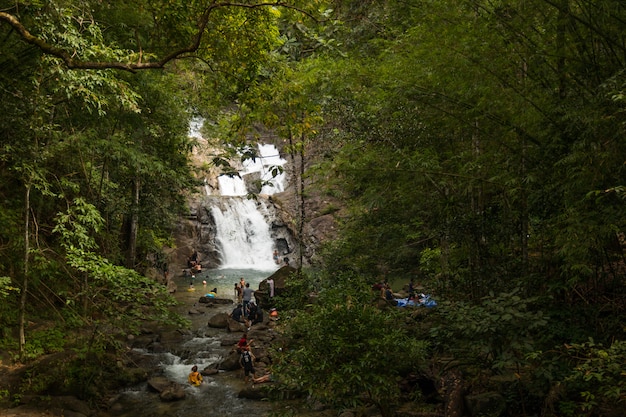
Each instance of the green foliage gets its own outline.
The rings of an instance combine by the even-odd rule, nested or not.
[[[57,217],[57,227],[53,230],[61,235],[61,245],[66,251],[65,255],[68,265],[84,277],[84,285],[81,292],[67,298],[66,303],[70,307],[79,301],[74,297],[80,297],[84,300],[89,300],[89,308],[99,313],[93,324],[95,328],[103,324],[110,325],[117,329],[134,332],[146,316],[146,310],[150,309],[150,317],[166,323],[179,324],[184,322],[169,309],[175,304],[164,287],[135,271],[113,264],[93,251],[96,247],[91,234],[100,227],[102,220],[95,207],[77,199],[66,213],[60,213]],[[97,334],[106,338],[110,336]],[[96,348],[90,344],[89,349]]]
[[[310,302],[309,295],[320,288],[316,285],[312,277],[306,274],[294,273],[290,273],[285,280],[285,292],[274,299],[274,302],[279,310],[287,313],[301,309],[303,305],[308,305]]]
[[[535,307],[539,299],[523,297],[518,290],[507,293],[485,297],[478,303],[460,301],[439,303],[435,313],[438,324],[431,329],[432,343],[443,352],[453,352],[457,358],[498,372],[510,372],[517,371],[517,365],[524,361],[526,354],[535,350],[537,341],[541,339],[540,334],[546,329],[548,319],[543,312]]]
[[[45,329],[30,333],[25,348],[25,353],[22,359],[35,359],[43,355],[61,351],[68,345],[68,337],[67,332],[63,329],[53,328],[51,329]]]
[[[566,345],[562,351],[571,366],[571,374],[564,379],[563,383],[569,398],[563,405],[572,404],[576,407],[564,415],[590,416],[600,414],[605,410],[610,409],[618,410],[622,409],[626,398],[626,380],[623,366],[626,361],[626,343],[618,339],[606,347],[591,340],[585,343]]]
[[[11,281],[10,277],[4,277],[0,276],[0,297],[5,298],[9,295],[10,292],[15,291],[19,291],[19,289],[11,285]]]
[[[619,414],[623,408],[625,383],[623,365],[625,359],[624,355],[626,351],[624,342],[620,340],[614,340],[607,347],[590,339],[586,342],[580,343],[566,343],[554,349],[543,351],[539,351],[529,355],[529,359],[536,362],[533,383],[540,386],[547,386],[546,405],[565,416],[590,416]]]
[[[339,239],[327,243],[321,277],[295,276],[280,309],[298,311],[292,332],[302,340],[290,354],[306,373],[289,375],[297,386],[330,403],[350,405],[369,389],[374,402],[398,398],[393,383],[384,388],[378,374],[392,379],[405,369],[382,365],[372,355],[402,356],[393,342],[411,352],[406,368],[422,366],[423,346],[411,345],[392,310],[379,313],[368,305],[369,283],[384,278],[426,277],[441,304],[425,321],[437,352],[451,353],[471,372],[480,367],[520,382],[514,387],[555,404],[552,381],[562,381],[568,393],[556,408],[569,415],[600,414],[602,405],[618,406],[623,387],[615,366],[624,356],[617,341],[608,348],[579,342],[590,336],[605,343],[623,334],[623,293],[625,112],[624,5],[617,1],[575,2],[453,0],[390,2],[359,1],[297,2],[314,20],[290,7],[218,4],[201,1],[56,1],[7,4],[1,9],[16,16],[34,34],[81,60],[133,62],[156,60],[192,44],[200,21],[207,23],[199,48],[159,73],[120,74],[112,70],[72,71],[61,61],[22,41],[13,27],[2,21],[0,132],[0,277],[0,295],[6,302],[0,309],[3,330],[15,326],[15,284],[28,277],[38,310],[45,304],[71,327],[87,320],[94,335],[102,325],[136,325],[149,309],[167,320],[168,299],[157,286],[120,264],[137,248],[136,268],[170,238],[171,224],[184,206],[184,191],[193,186],[187,158],[194,144],[186,136],[190,113],[209,115],[210,133],[234,146],[213,161],[230,174],[228,160],[234,155],[252,159],[250,140],[265,137],[268,130],[286,143],[285,150],[308,168],[306,196],[320,190],[333,199],[324,212],[338,216]],[[529,352],[564,343],[570,346],[563,354],[543,359],[540,369],[529,370]],[[57,336],[47,340],[36,332],[26,346],[34,353],[61,346]],[[31,230],[24,230],[24,189],[30,189]],[[24,233],[36,232],[36,248],[24,260]],[[96,336],[83,354],[101,352],[109,341]],[[329,393],[322,392],[321,369],[331,372]],[[126,231],[133,220],[139,227],[136,244]],[[319,291],[319,303],[308,306],[310,291]],[[503,392],[515,396],[512,383]],[[303,155],[318,157],[314,166]]]
[[[82,198],[76,198],[66,213],[58,213],[56,220],[57,225],[52,231],[61,234],[61,246],[67,251],[87,251],[97,249],[93,236],[93,232],[98,232],[102,226],[103,220],[99,213],[93,205],[86,203]]]
[[[337,407],[353,407],[367,401],[377,405],[384,415],[388,415],[389,409],[399,400],[400,393],[398,385],[393,382],[406,373],[423,367],[426,343],[417,339],[399,326],[399,316],[392,310],[382,311],[372,305],[368,285],[356,275],[343,274],[328,277],[333,286],[325,285],[314,304],[300,308],[289,324],[287,336],[290,343],[276,370],[280,379],[300,390],[304,390],[314,398]]]

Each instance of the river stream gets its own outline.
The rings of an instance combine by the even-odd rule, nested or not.
[[[274,271],[223,269],[206,271],[196,276],[194,282],[194,291],[189,291],[190,277],[176,277],[178,289],[174,296],[180,303],[176,311],[192,320],[191,333],[174,352],[153,353],[141,352],[147,355],[156,355],[158,366],[166,378],[183,385],[186,395],[185,399],[173,402],[163,402],[156,393],[150,391],[146,383],[124,390],[117,399],[118,409],[124,409],[116,416],[125,417],[153,417],[166,416],[170,417],[243,416],[265,416],[271,413],[273,405],[266,401],[260,401],[238,398],[238,393],[244,386],[242,371],[221,372],[216,375],[204,377],[204,383],[199,387],[194,387],[187,384],[187,377],[193,365],[197,365],[199,369],[218,362],[227,355],[231,347],[221,345],[223,339],[230,340],[239,336],[228,332],[224,329],[214,329],[207,326],[208,318],[221,311],[231,312],[233,304],[219,305],[210,308],[198,303],[198,298],[217,287],[217,297],[235,299],[234,285],[242,276],[256,291],[259,283]],[[189,310],[195,307],[205,314],[188,315]]]

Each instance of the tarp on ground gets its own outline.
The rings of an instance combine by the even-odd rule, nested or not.
[[[411,300],[410,298],[395,299],[397,307],[416,306],[422,306],[430,308],[437,306],[436,300],[431,299],[431,295],[420,294],[419,298]]]

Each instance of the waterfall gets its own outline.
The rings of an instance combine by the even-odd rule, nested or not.
[[[215,243],[221,255],[222,263],[219,268],[242,269],[273,270],[277,269],[272,254],[277,245],[271,235],[270,225],[268,221],[270,217],[268,207],[265,198],[254,200],[245,198],[248,193],[245,178],[259,179],[270,184],[262,186],[261,195],[269,195],[284,191],[284,174],[280,173],[274,177],[271,172],[275,167],[284,165],[286,161],[280,157],[279,153],[274,145],[260,144],[258,159],[245,161],[239,175],[223,175],[218,178],[219,192],[218,204],[214,204],[211,208],[211,212],[215,221],[216,231]]]
[[[249,200],[244,197],[227,197],[220,206],[214,205],[211,210],[216,226],[216,244],[221,253],[222,259],[221,268],[240,269],[250,268],[264,270],[272,270],[277,268],[272,256],[274,248],[274,243],[270,233],[270,229],[265,216],[261,211],[262,207],[258,207],[254,200]]]

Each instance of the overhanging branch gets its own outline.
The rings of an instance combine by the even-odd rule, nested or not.
[[[212,11],[218,8],[233,7],[246,8],[250,9],[264,7],[281,7],[296,10],[315,20],[311,14],[292,5],[282,2],[265,2],[250,4],[232,2],[212,3],[206,8],[198,20],[197,30],[189,45],[169,53],[159,60],[143,62],[97,61],[82,61],[73,57],[69,51],[49,43],[31,33],[14,15],[4,12],[0,12],[0,20],[9,24],[20,36],[24,41],[37,47],[45,54],[60,58],[65,64],[68,69],[118,69],[132,72],[148,69],[161,69],[169,62],[190,53],[196,52],[199,48],[205,30],[209,22],[209,18]]]

